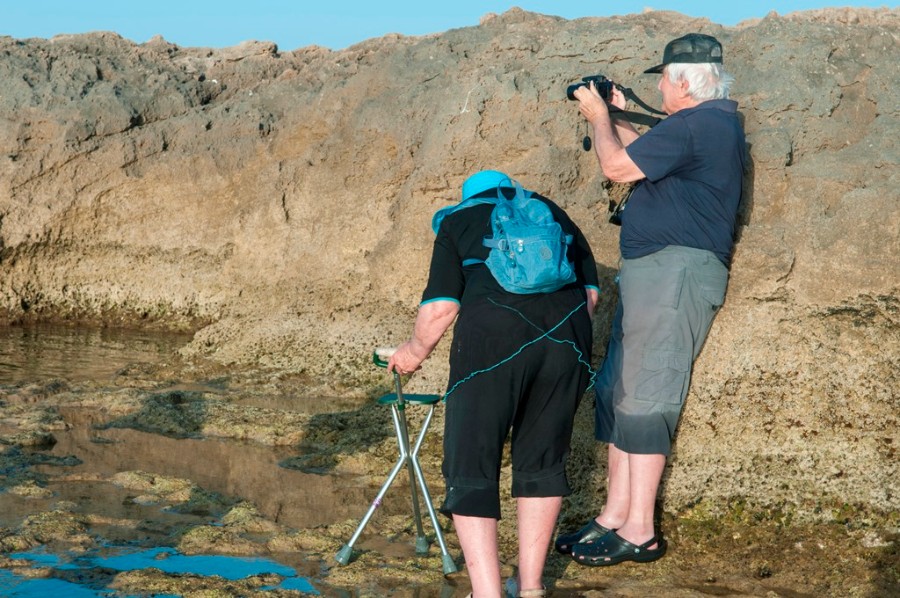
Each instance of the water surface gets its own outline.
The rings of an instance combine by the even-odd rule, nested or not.
[[[188,334],[108,328],[79,328],[54,325],[0,326],[0,384],[20,384],[58,378],[76,382],[109,380],[122,368],[132,363],[154,363],[171,355],[192,339]]]
[[[41,477],[45,495],[26,495],[0,490],[0,527],[15,530],[32,514],[53,511],[59,503],[92,520],[91,533],[104,539],[103,550],[72,555],[49,547],[8,555],[52,572],[50,577],[21,576],[19,572],[0,569],[0,596],[109,596],[110,590],[77,581],[94,569],[123,571],[154,567],[173,574],[189,574],[237,579],[261,573],[279,574],[284,581],[270,589],[292,589],[307,593],[318,593],[310,581],[296,570],[295,565],[310,569],[300,560],[287,564],[267,559],[209,555],[181,555],[168,545],[172,531],[198,525],[216,525],[220,514],[184,512],[167,508],[165,502],[135,500],[135,491],[109,482],[117,472],[138,471],[187,481],[235,501],[250,500],[265,517],[290,529],[302,529],[361,517],[374,495],[372,476],[317,475],[279,466],[282,461],[300,455],[298,447],[274,447],[219,438],[174,438],[130,428],[108,427],[110,416],[102,409],[64,405],[54,408],[66,425],[52,429],[54,445],[27,449],[48,457],[31,468]],[[190,340],[190,335],[110,329],[85,329],[54,326],[0,327],[0,387],[9,389],[6,405],[21,405],[15,389],[52,380],[100,383],[110,382],[126,367],[163,362]],[[331,400],[307,397],[241,395],[230,397],[240,403],[277,413],[287,411],[315,414],[360,408],[360,400]],[[162,385],[153,391],[207,394],[222,399],[225,387],[197,381]],[[409,512],[408,493],[401,490],[402,480],[381,513]],[[140,522],[137,530],[127,522]],[[5,401],[0,395],[0,414]]]

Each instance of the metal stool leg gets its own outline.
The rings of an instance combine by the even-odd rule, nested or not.
[[[401,445],[401,452],[400,457],[392,469],[387,479],[384,483],[349,541],[343,545],[335,557],[338,563],[344,565],[348,564],[352,553],[352,547],[358,539],[365,527],[377,508],[381,505],[381,501],[403,467],[407,460],[407,455],[403,450]]]
[[[405,464],[410,478],[410,490],[417,533],[416,546],[416,554],[427,554],[429,546],[422,524],[417,487],[421,489],[423,498],[435,531],[436,538],[441,550],[443,571],[445,575],[455,572],[457,568],[447,548],[442,532],[421,467],[418,461],[418,454],[434,414],[434,406],[433,401],[429,403],[429,409],[417,438],[415,446],[411,451],[409,440],[409,432],[405,412],[406,403],[403,397],[400,376],[394,371],[394,380],[396,391],[396,399],[391,405],[392,419],[397,438],[400,455],[396,463],[349,541],[341,547],[335,558],[338,563],[344,565],[349,563],[352,552],[352,548],[376,510],[381,504],[383,498]],[[377,351],[372,359],[380,367],[386,367],[387,363]]]
[[[414,519],[417,533],[415,547],[417,554],[424,555],[428,553],[429,545],[423,529],[418,497],[416,487],[416,472],[410,452],[409,437],[405,409],[406,404],[403,398],[400,376],[394,372],[395,387],[398,400],[392,407],[392,414],[395,428],[401,447],[401,454],[407,455],[407,466]]]
[[[446,575],[457,571],[457,567],[446,546],[438,518],[433,506],[432,502],[422,470],[418,460],[418,454],[432,419],[434,412],[434,406],[431,405],[422,426],[415,445],[410,455],[409,461],[415,472],[418,483],[421,488],[425,504],[429,514],[442,555],[442,563],[443,573]]]

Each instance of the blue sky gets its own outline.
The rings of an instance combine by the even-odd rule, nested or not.
[[[477,25],[481,16],[490,12],[501,13],[515,6],[534,12],[572,19],[587,16],[605,16],[641,13],[646,6],[656,10],[673,10],[695,17],[706,17],[719,24],[732,26],[743,20],[764,16],[773,10],[782,15],[795,11],[836,6],[897,7],[887,2],[808,0],[773,0],[769,3],[734,0],[712,0],[587,2],[583,0],[509,1],[484,1],[452,0],[443,2],[422,0],[400,1],[310,0],[152,0],[145,2],[122,0],[7,0],[0,12],[0,34],[20,38],[39,37],[48,38],[57,34],[96,31],[113,31],[140,44],[158,34],[179,46],[212,47],[232,46],[248,40],[273,41],[284,51],[315,44],[333,49],[340,49],[366,39],[392,33],[419,35],[442,32],[454,28]]]

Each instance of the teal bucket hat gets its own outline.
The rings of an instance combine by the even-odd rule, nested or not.
[[[482,170],[470,176],[462,185],[462,200],[464,201],[482,192],[500,187],[514,188],[514,184],[511,178],[506,174],[502,172],[494,170]]]

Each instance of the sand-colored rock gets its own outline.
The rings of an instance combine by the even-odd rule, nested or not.
[[[751,148],[752,164],[728,297],[697,367],[665,492],[667,509],[682,510],[704,499],[719,503],[737,499],[787,509],[801,517],[826,517],[844,502],[876,515],[900,511],[898,459],[900,340],[900,212],[898,198],[898,99],[900,10],[838,9],[770,16],[730,28],[668,12],[569,21],[514,9],[470,27],[419,38],[388,36],[334,52],[316,46],[283,53],[270,43],[253,42],[222,50],[177,47],[158,37],[140,46],[109,33],[26,40],[0,38],[0,315],[5,322],[51,319],[198,329],[184,356],[297,376],[332,393],[365,393],[384,378],[370,366],[371,348],[401,341],[409,331],[430,258],[432,212],[456,198],[463,178],[480,167],[502,168],[565,206],[592,242],[605,286],[596,328],[596,355],[602,357],[615,298],[612,280],[617,261],[617,230],[606,223],[606,191],[593,156],[580,150],[584,122],[564,95],[565,84],[600,71],[657,105],[656,78],[641,75],[668,39],[692,30],[721,38]],[[575,468],[581,474],[595,469],[589,405],[580,413]],[[446,342],[409,388],[439,393],[446,371]],[[589,479],[575,499],[587,503],[601,480]]]

